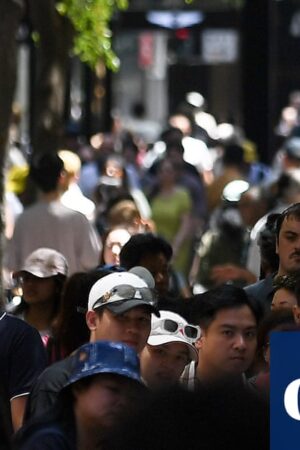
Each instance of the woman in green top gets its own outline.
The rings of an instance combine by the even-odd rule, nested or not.
[[[157,232],[171,243],[173,251],[173,264],[174,268],[183,274],[187,275],[190,263],[192,235],[191,234],[191,200],[189,192],[184,188],[178,184],[178,169],[172,161],[166,158],[161,163],[157,174],[158,184],[158,188],[151,200],[152,218],[156,226]]]

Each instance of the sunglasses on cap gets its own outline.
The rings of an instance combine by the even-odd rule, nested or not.
[[[174,320],[170,319],[161,319],[152,324],[152,330],[160,328],[161,333],[172,334],[179,332],[181,332],[184,337],[191,340],[196,341],[200,336],[201,332],[199,327],[194,325],[179,323]]]
[[[93,309],[109,303],[125,300],[141,300],[148,304],[152,306],[157,306],[157,297],[155,293],[152,289],[148,288],[144,288],[134,287],[130,285],[125,285],[120,285],[116,286],[107,292],[98,299],[96,301],[93,306]],[[118,296],[118,298],[113,298],[114,296]]]

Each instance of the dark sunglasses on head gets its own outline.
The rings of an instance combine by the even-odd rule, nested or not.
[[[144,288],[134,287],[130,285],[124,285],[119,285],[115,287],[108,291],[98,299],[95,301],[93,308],[98,307],[109,302],[119,301],[124,300],[129,300],[133,299],[138,300],[142,300],[148,303],[153,306],[157,306],[157,298],[155,293],[152,289],[148,288]],[[120,298],[114,299],[113,298],[115,295]]]

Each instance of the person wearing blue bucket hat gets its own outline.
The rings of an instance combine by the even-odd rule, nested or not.
[[[123,343],[107,341],[99,341],[81,346],[76,352],[72,371],[67,382],[60,392],[59,401],[47,414],[36,419],[21,429],[16,439],[16,449],[21,450],[47,449],[52,450],[94,449],[103,448],[114,428],[121,421],[123,416],[133,412],[146,393],[146,388],[141,378],[139,358],[135,350]]]
[[[140,383],[143,383],[140,375],[140,363],[137,353],[129,346],[120,342],[102,341],[98,341],[93,343],[88,343],[80,347],[76,352],[73,370],[64,388],[77,382],[85,378],[100,374],[113,374],[131,379]]]

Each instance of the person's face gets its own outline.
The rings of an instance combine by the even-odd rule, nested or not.
[[[295,295],[291,290],[283,288],[281,288],[275,291],[271,305],[271,310],[286,309],[293,309],[296,304],[297,306],[297,300]]]
[[[276,246],[276,250],[279,256],[279,269],[278,274],[283,275],[288,274],[298,270],[300,270],[300,220],[296,220],[298,219],[293,216],[285,218],[282,224]]]
[[[153,346],[147,344],[141,354],[141,374],[147,385],[151,389],[157,389],[171,386],[177,383],[185,367],[190,361],[189,352],[187,346],[183,343],[173,342],[161,345]]]
[[[110,177],[117,178],[123,178],[123,169],[119,161],[112,159],[108,159],[106,163],[105,170],[106,175]]]
[[[256,348],[256,337],[257,325],[255,317],[249,307],[246,305],[236,308],[228,308],[221,310],[217,313],[215,318],[206,329],[202,328],[202,335],[196,345],[199,350],[199,362],[198,366],[199,372],[199,377],[214,378],[226,377],[229,375],[240,375],[249,367],[253,360]]]
[[[293,312],[295,323],[298,325],[300,325],[300,307],[297,303],[293,308]]]
[[[122,248],[129,239],[130,235],[128,231],[124,229],[117,229],[111,231],[108,235],[105,244],[103,251],[104,251],[104,260],[106,264],[111,264],[118,265],[120,261],[119,258],[120,252]]]
[[[155,286],[158,292],[160,297],[163,297],[167,293],[169,286],[169,264],[164,254],[161,252],[157,254],[146,254],[140,259],[139,264],[149,270],[153,277],[155,281]]]
[[[180,129],[184,135],[189,135],[191,132],[192,131],[191,124],[190,120],[186,116],[178,114],[171,117],[170,116],[169,123],[172,127],[174,127]]]
[[[182,166],[184,160],[183,159],[183,155],[181,151],[175,148],[172,148],[172,147],[168,149],[167,154],[168,159],[174,163],[177,164],[178,167]]]
[[[139,387],[137,383],[124,377],[107,374],[100,374],[95,376],[90,385],[81,387],[74,385],[73,390],[74,400],[74,408],[76,423],[79,428],[84,428],[87,430],[98,430],[100,434],[101,431],[109,429],[119,421],[121,416],[128,408],[139,390]]]
[[[169,156],[169,160],[165,160],[161,162],[158,173],[158,179],[161,184],[174,184],[176,181],[178,177],[178,173],[174,167],[171,161],[171,159]]]
[[[23,292],[23,297],[25,302],[29,304],[44,303],[51,300],[55,296],[56,285],[55,281],[53,277],[45,278],[40,278],[33,275],[29,273],[24,273],[21,278],[21,284]]]
[[[130,346],[135,349],[137,353],[140,353],[146,344],[151,328],[151,314],[150,309],[142,306],[133,308],[123,314],[115,315],[106,308],[104,308],[101,314],[94,311],[88,311],[87,316],[87,323],[91,333],[91,341],[93,342],[99,340],[108,340],[116,342],[122,342]]]
[[[242,220],[245,225],[249,227],[253,227],[257,221],[263,214],[264,212],[262,207],[262,203],[256,200],[248,193],[243,193],[238,203],[238,207]]]

